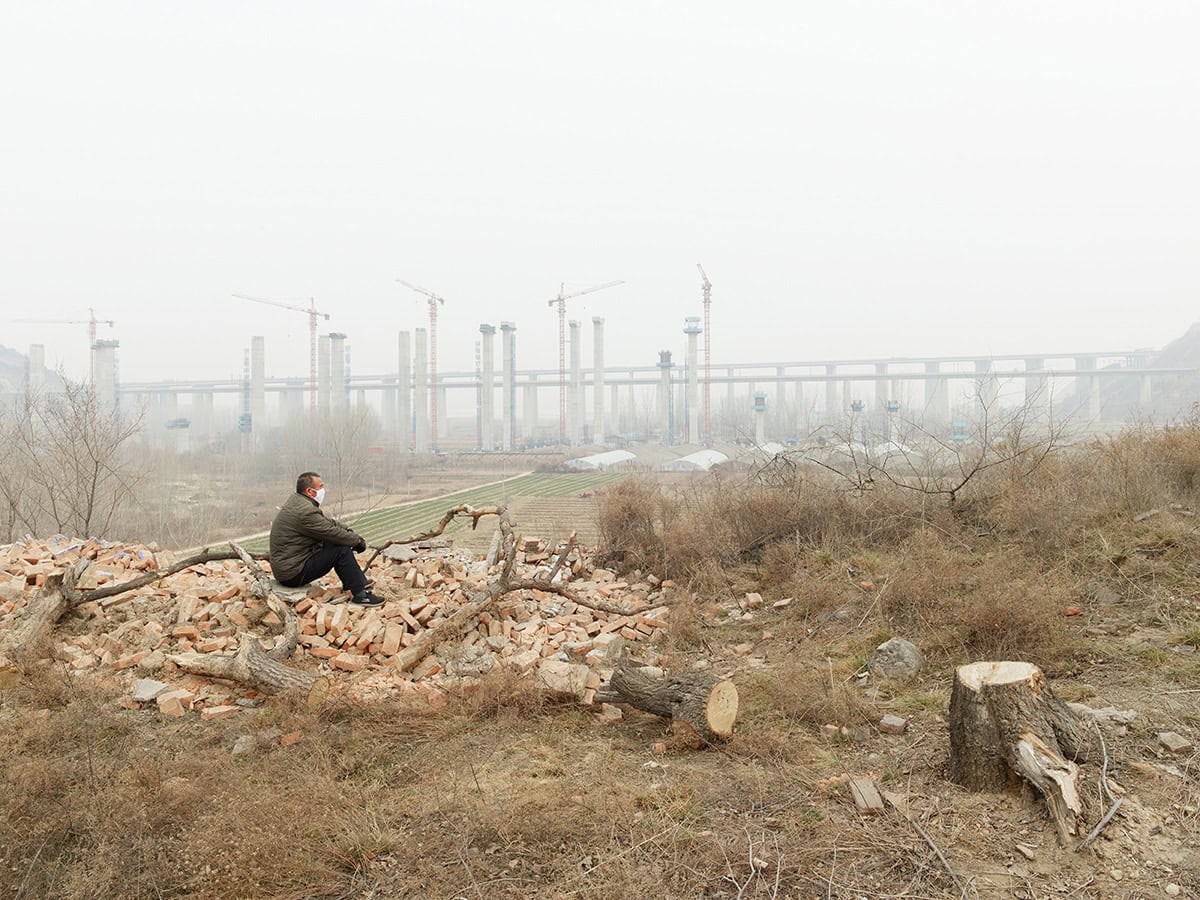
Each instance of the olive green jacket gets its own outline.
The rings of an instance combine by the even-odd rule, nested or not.
[[[315,501],[303,494],[292,493],[280,508],[270,530],[270,558],[272,571],[276,579],[282,581],[292,580],[299,576],[306,561],[325,543],[353,546],[362,539],[355,531],[326,516]]]

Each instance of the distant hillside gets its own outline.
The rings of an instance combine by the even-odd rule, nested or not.
[[[1152,377],[1152,399],[1149,407],[1139,402],[1140,391],[1139,378],[1110,379],[1101,383],[1102,418],[1108,421],[1150,421],[1161,424],[1187,415],[1200,400],[1200,371],[1184,374]],[[1184,335],[1166,345],[1161,351],[1152,355],[1147,365],[1152,368],[1188,368],[1200,370],[1200,322],[1192,325]]]

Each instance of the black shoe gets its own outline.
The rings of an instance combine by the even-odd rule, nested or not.
[[[352,596],[350,603],[358,606],[367,607],[378,607],[385,603],[385,599],[365,589],[359,593]]]

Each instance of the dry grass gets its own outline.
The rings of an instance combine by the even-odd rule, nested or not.
[[[603,726],[592,711],[553,700],[512,675],[495,675],[437,710],[388,703],[335,705],[317,714],[282,700],[216,724],[119,709],[116,684],[67,676],[61,666],[32,670],[16,689],[0,694],[0,895],[25,897],[657,897],[958,897],[959,889],[907,821],[895,813],[863,821],[855,811],[841,774],[872,772],[913,805],[911,811],[981,896],[1086,894],[1099,869],[1140,867],[1147,892],[1158,892],[1165,863],[1142,858],[1167,841],[1177,854],[1169,867],[1184,896],[1200,891],[1200,867],[1184,850],[1200,838],[1194,785],[1160,772],[1156,731],[1200,729],[1192,690],[1200,673],[1200,571],[1200,534],[1188,507],[1196,501],[1200,430],[1194,424],[1165,432],[1137,431],[1054,458],[1026,478],[990,472],[950,509],[889,486],[856,497],[809,471],[753,484],[707,479],[698,490],[668,492],[650,479],[626,482],[604,492],[600,524],[615,564],[676,579],[669,641],[661,646],[668,668],[732,673],[743,700],[734,740],[699,753],[674,745],[662,720],[627,709],[624,722]],[[1033,797],[969,795],[946,782],[946,707],[952,666],[984,657],[1020,657],[1047,667],[1061,696],[1140,711],[1128,735],[1109,734],[1116,779],[1173,825],[1127,854],[1123,816],[1111,829],[1104,860],[1057,850]],[[893,634],[917,641],[929,660],[927,671],[911,684],[856,679],[874,645]],[[245,758],[229,754],[238,734],[301,731],[302,742],[286,749],[273,740]],[[1041,846],[1028,883],[1008,874],[1016,836]],[[728,614],[737,596],[757,589],[769,603],[745,622]],[[885,711],[911,719],[907,734],[882,737],[870,728]],[[867,740],[821,736],[825,724],[867,729]],[[1170,760],[1190,775],[1200,757]],[[750,659],[730,651],[741,642],[755,647]]]
[[[0,749],[4,756],[0,889],[9,897],[329,897],[372,896],[471,897],[580,896],[679,897],[736,895],[738,886],[754,886],[745,896],[808,896],[825,884],[823,845],[832,840],[844,843],[834,876],[851,891],[878,882],[880,871],[855,872],[851,863],[898,851],[906,837],[893,826],[876,829],[870,848],[852,849],[861,839],[853,816],[823,812],[811,765],[763,751],[779,733],[751,734],[728,755],[690,753],[654,758],[646,744],[664,728],[655,718],[634,714],[626,725],[601,730],[588,716],[527,697],[514,707],[495,702],[507,686],[496,681],[434,716],[387,705],[337,707],[318,716],[294,710],[263,711],[231,724],[162,723],[151,713],[119,711],[108,694],[77,694],[43,713],[27,687],[6,703]],[[234,736],[271,725],[303,731],[301,743],[232,759],[228,747]],[[920,866],[900,863],[915,878]]]

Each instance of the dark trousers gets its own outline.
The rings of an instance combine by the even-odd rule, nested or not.
[[[331,569],[336,571],[344,589],[355,596],[364,590],[367,580],[350,546],[326,543],[306,561],[300,575],[291,582],[280,582],[289,587],[298,587],[311,582],[327,574]]]

